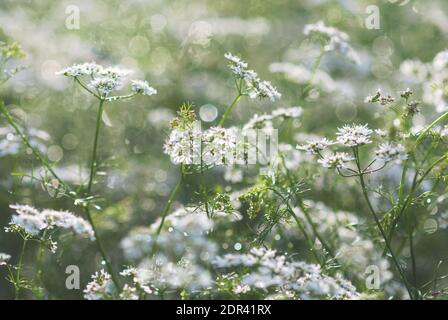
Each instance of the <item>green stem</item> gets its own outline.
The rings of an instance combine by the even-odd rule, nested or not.
[[[96,158],[98,142],[99,135],[101,124],[101,120],[103,112],[104,99],[103,101],[101,98],[99,105],[97,116],[96,125],[95,135],[91,161],[90,172],[89,180],[87,190],[87,194],[90,195],[93,183],[93,181],[95,174],[97,164],[96,163]]]
[[[319,256],[317,254],[314,248],[314,244],[311,239],[307,233],[305,228],[301,222],[298,218],[294,211],[291,207],[289,203],[289,199],[285,199],[285,197],[279,192],[275,189],[269,187],[268,189],[272,191],[282,199],[284,203],[287,207],[288,212],[295,221],[300,231],[303,235],[313,255],[316,260],[320,265],[323,268],[325,268],[325,262],[321,260]]]
[[[415,173],[411,189],[404,202],[398,214],[394,219],[391,225],[391,228],[388,235],[388,239],[391,240],[395,227],[399,221],[401,217],[407,208],[415,192],[424,180],[434,168],[436,166],[441,162],[447,159],[448,158],[448,154],[445,154],[434,162],[428,168],[418,180],[417,181],[418,175],[418,171]]]
[[[167,203],[162,213],[162,215],[160,223],[158,227],[154,238],[154,242],[152,247],[150,256],[153,257],[155,254],[157,250],[157,242],[163,226],[167,215],[172,205],[172,204],[181,188],[182,185],[184,180],[184,175],[183,170],[182,168],[182,173],[175,187],[172,191],[170,195]]]
[[[97,229],[92,218],[89,207],[87,207],[89,206],[85,207],[85,212],[88,220],[92,227],[95,237],[95,241],[98,249],[100,253],[108,271],[116,288],[119,289],[120,287],[118,279],[116,276],[111,264],[106,253],[103,245],[99,236],[98,230]]]
[[[318,231],[316,226],[314,222],[311,218],[309,212],[308,208],[306,207],[301,198],[297,196],[296,198],[297,198],[299,206],[304,214],[305,217],[308,223],[311,227],[312,231],[314,235],[320,242],[329,255],[333,258],[335,258],[334,252],[333,251],[326,242],[323,238]]]
[[[325,53],[325,52],[322,48],[321,51],[319,55],[314,62],[312,66],[311,73],[309,80],[308,79],[307,84],[304,89],[301,96],[302,99],[306,97],[307,93],[309,92],[313,85],[314,78],[318,68]]]
[[[24,255],[26,247],[27,241],[28,241],[25,237],[24,239],[21,251],[19,258],[17,269],[15,285],[15,299],[18,300],[20,296],[21,282],[21,274],[23,262]]]
[[[12,118],[3,102],[4,101],[0,101],[0,109],[3,114],[6,118],[11,127],[15,130],[16,133],[20,138],[26,146],[28,148],[29,148],[37,160],[41,162],[44,167],[52,174],[54,178],[58,180],[59,183],[69,190],[71,190],[69,186],[65,184],[63,180],[57,175],[49,163],[47,162],[36,148],[32,146],[25,134],[22,133],[22,132],[15,122],[13,118]]]
[[[380,221],[369,199],[362,171],[358,151],[356,146],[353,150],[355,157],[356,164],[358,169],[359,177],[363,195],[370,211],[381,234],[385,242],[387,248],[392,258],[393,262],[403,281],[405,285],[411,299],[413,299],[413,291],[409,284],[399,263],[394,253],[390,244],[387,236],[383,227],[382,226]]]
[[[422,141],[428,131],[434,127],[434,126],[440,122],[441,122],[448,118],[448,112],[445,113],[435,120],[427,127],[421,132],[416,141],[416,146]]]
[[[417,287],[417,280],[416,265],[416,261],[414,247],[414,239],[413,231],[410,231],[409,234],[410,256],[411,254],[412,267],[413,281],[414,287]]]
[[[308,209],[304,203],[301,197],[296,194],[296,199],[307,221],[310,226],[315,237],[316,238],[320,241],[322,245],[328,253],[329,254],[334,258],[335,258],[334,252],[333,251],[323,238],[318,231],[316,226],[311,217]],[[286,174],[291,186],[295,185],[294,184],[294,180],[288,169],[286,165],[284,156],[282,155],[281,154],[281,158],[284,169],[285,167]]]
[[[222,127],[224,124],[227,118],[231,112],[234,107],[241,98],[243,94],[239,93],[238,94],[234,99],[230,105],[228,106],[220,120],[218,124],[219,127]]]
[[[96,162],[99,133],[100,132],[102,113],[103,115],[104,100],[100,99],[97,117],[95,133],[94,142],[91,161],[90,172],[86,195],[91,196],[92,187],[97,165]],[[94,222],[90,210],[88,203],[85,207],[85,212],[88,220],[92,227],[94,234],[96,243],[99,251],[106,265],[107,270],[111,275],[114,284],[117,289],[120,288],[118,280],[114,272],[111,264],[105,251],[102,243],[97,229]]]
[[[35,276],[33,281],[35,286],[34,293],[36,299],[41,299],[42,297],[41,287],[42,273],[43,262],[44,246],[42,242],[40,242],[36,262],[36,271]],[[47,230],[44,230],[42,238],[46,237]]]

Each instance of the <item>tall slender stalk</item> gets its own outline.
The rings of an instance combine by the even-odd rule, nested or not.
[[[394,253],[391,246],[386,233],[370,201],[364,179],[364,175],[361,166],[357,147],[354,147],[353,150],[358,171],[360,183],[362,188],[362,192],[365,200],[371,213],[378,228],[385,242],[388,251],[392,258],[394,264],[401,277],[404,284],[408,292],[411,299],[415,298],[414,297],[413,291],[408,282],[395,254]]]
[[[23,242],[17,268],[15,283],[14,285],[15,289],[15,298],[16,300],[20,298],[21,280],[21,273],[23,265],[23,260],[26,247],[28,239],[27,241],[26,236],[24,239],[23,237]]]
[[[240,92],[239,92],[230,105],[228,106],[220,120],[218,124],[218,126],[222,127],[224,124],[229,115],[240,99],[241,99],[242,95]]]
[[[155,255],[157,248],[157,242],[165,221],[167,215],[170,209],[172,204],[181,188],[182,185],[184,180],[184,176],[183,167],[182,170],[181,176],[178,181],[175,187],[172,191],[167,202],[163,211],[162,214],[161,220],[156,232],[150,256],[152,257]]]
[[[26,146],[28,148],[29,148],[35,157],[53,176],[60,183],[66,188],[70,190],[69,186],[65,184],[65,183],[56,173],[51,166],[44,158],[36,148],[32,146],[29,140],[26,136],[20,129],[17,125],[14,120],[11,116],[3,102],[4,101],[0,101],[0,110],[7,120],[10,126],[14,129],[16,133],[20,138]]]
[[[92,187],[97,165],[97,153],[98,141],[101,124],[101,120],[103,112],[104,103],[104,99],[99,99],[100,101],[97,116],[95,134],[93,147],[91,161],[90,172],[86,194],[87,196],[91,196]],[[92,227],[95,237],[95,241],[97,245],[99,251],[106,265],[107,270],[111,274],[112,280],[116,288],[119,289],[120,287],[119,282],[117,278],[110,262],[106,253],[93,219],[90,211],[89,204],[87,204],[84,209],[88,220]]]

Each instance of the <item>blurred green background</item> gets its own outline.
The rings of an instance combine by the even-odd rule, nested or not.
[[[229,51],[242,57],[264,79],[270,80],[283,95],[279,102],[243,100],[233,114],[229,124],[244,124],[253,114],[268,112],[278,107],[303,106],[306,112],[281,139],[295,145],[298,134],[309,132],[332,136],[338,125],[354,122],[368,122],[373,128],[378,126],[375,107],[363,104],[364,97],[379,87],[390,93],[406,88],[398,69],[403,60],[416,58],[429,63],[437,52],[446,49],[448,22],[446,1],[410,1],[403,6],[397,1],[352,0],[328,1],[321,0],[247,1],[154,0],[114,1],[91,0],[51,1],[2,0],[0,4],[0,40],[19,42],[28,56],[22,63],[29,66],[1,88],[1,95],[11,112],[20,119],[28,130],[38,130],[36,139],[50,160],[58,162],[57,171],[62,177],[75,184],[86,178],[96,114],[96,101],[76,87],[71,80],[55,75],[56,71],[74,63],[94,61],[104,65],[117,65],[134,70],[134,77],[145,79],[159,91],[157,95],[107,105],[100,140],[99,155],[105,165],[95,190],[104,198],[100,205],[104,210],[96,218],[113,260],[120,264],[121,254],[118,243],[129,230],[138,225],[149,225],[160,213],[168,195],[177,178],[178,169],[163,152],[163,144],[169,130],[168,123],[182,102],[191,100],[198,111],[205,105],[221,114],[235,96],[232,77],[222,56]],[[356,65],[334,52],[326,56],[319,67],[333,78],[328,88],[319,88],[314,97],[301,101],[302,84],[282,73],[270,72],[272,63],[287,62],[310,68],[316,56],[303,34],[303,26],[320,20],[349,34],[353,48],[358,52],[362,63]],[[16,172],[26,172],[39,164],[22,149],[8,151],[6,146],[0,153],[0,227],[6,226],[11,216],[8,205],[14,203],[30,203],[39,208],[72,209],[73,203],[48,192],[39,184],[10,174]],[[56,298],[81,298],[81,291],[67,291],[64,285],[66,264],[80,265],[83,285],[100,265],[94,244],[67,237],[56,255],[46,257],[44,281]],[[422,239],[418,247],[419,271],[424,279],[430,277],[435,263],[446,256],[447,232],[439,231]],[[353,186],[349,184],[334,193],[339,180],[335,178],[317,191],[310,191],[308,196],[336,208],[355,211],[362,201],[353,196]],[[21,245],[17,236],[0,232],[0,251],[16,256]],[[380,30],[370,30],[365,27],[366,7],[375,4],[380,8]],[[72,4],[80,11],[80,29],[66,28],[67,9]],[[4,279],[5,273],[0,268],[0,299],[12,298],[12,288]],[[184,203],[193,202],[195,179],[189,179],[192,188],[186,188],[178,200]],[[224,184],[222,170],[205,176],[209,184]],[[436,116],[429,108],[422,116],[432,119]],[[32,262],[35,254],[31,249],[25,260]],[[210,121],[202,124],[209,127],[216,122]],[[8,127],[2,117],[0,127]]]

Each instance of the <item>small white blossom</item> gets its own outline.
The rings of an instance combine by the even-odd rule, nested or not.
[[[137,93],[149,96],[156,94],[157,94],[157,90],[150,86],[147,81],[143,80],[132,80],[132,82],[131,86],[133,91]]]
[[[327,168],[334,168],[341,169],[347,167],[347,163],[348,163],[354,160],[354,157],[353,157],[348,154],[344,152],[336,152],[335,154],[329,155],[324,156],[323,158],[318,160],[318,162]]]
[[[236,78],[244,80],[246,87],[244,93],[248,95],[251,99],[260,98],[268,98],[273,101],[280,99],[281,95],[277,90],[270,82],[260,79],[255,71],[248,69],[248,64],[244,61],[230,53],[227,53],[223,56],[230,62],[229,66]]]
[[[325,138],[321,138],[323,139],[318,139],[311,141],[307,141],[307,144],[302,145],[298,145],[296,148],[300,150],[304,151],[310,154],[317,154],[324,150],[329,146],[333,144],[334,144],[334,142]]]
[[[401,161],[406,159],[407,157],[406,151],[404,146],[398,143],[394,143],[387,142],[380,144],[375,152],[377,158],[382,161],[387,162],[394,160]]]
[[[429,74],[428,66],[418,60],[404,60],[400,65],[400,72],[405,76],[406,80],[408,80],[416,83],[420,83],[424,82],[427,78]]]
[[[111,279],[111,275],[102,269],[91,276],[92,280],[87,285],[83,292],[84,292],[84,298],[88,300],[98,300],[111,298],[113,294],[114,290],[114,285]]]
[[[7,264],[11,257],[11,255],[5,253],[1,253],[0,251],[0,266],[2,266],[7,265]]]
[[[338,128],[337,137],[336,139],[338,143],[348,147],[354,147],[363,145],[371,143],[370,136],[372,134],[372,130],[367,127],[367,125],[347,125],[341,128]]]
[[[107,95],[114,91],[117,91],[121,89],[123,84],[122,85],[121,79],[113,79],[115,78],[104,76],[106,77],[101,77],[91,80],[88,86],[92,89],[97,90],[103,95]]]
[[[367,96],[364,100],[365,103],[377,103],[377,102],[384,106],[391,103],[395,101],[395,99],[389,95],[382,95],[381,90],[382,89],[378,89],[376,93],[372,95]]]
[[[355,50],[350,46],[349,41],[349,37],[346,33],[339,30],[333,27],[326,26],[322,20],[314,24],[308,24],[304,26],[303,33],[307,36],[315,36],[321,39],[325,40],[324,51],[335,51],[340,53],[346,56],[350,60],[355,63],[359,64],[359,57]]]
[[[10,224],[12,226],[18,226],[30,235],[35,236],[39,235],[41,231],[45,229],[49,230],[55,228],[69,229],[80,235],[86,235],[93,241],[95,238],[93,230],[90,224],[85,220],[67,211],[59,211],[47,209],[40,211],[28,205],[11,205],[10,207],[16,211],[16,214],[12,216]]]
[[[127,284],[126,283],[123,287],[122,291],[119,296],[121,300],[139,300],[139,296],[135,287],[132,287]]]

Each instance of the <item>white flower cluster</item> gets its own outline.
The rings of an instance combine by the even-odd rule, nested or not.
[[[388,95],[382,95],[381,90],[382,89],[377,89],[377,91],[375,94],[367,96],[364,101],[366,103],[379,103],[384,106],[389,104],[395,101],[395,100],[392,96]]]
[[[211,287],[212,283],[212,278],[210,272],[204,267],[186,258],[183,258],[177,261],[170,261],[162,257],[158,257],[144,260],[136,270],[137,274],[136,276],[140,285],[153,288],[155,294],[159,291],[173,290],[182,289],[191,292],[201,289]]]
[[[339,30],[333,27],[326,26],[322,20],[314,24],[308,24],[304,26],[303,33],[307,36],[312,36],[316,37],[325,41],[324,50],[327,51],[334,51],[338,52],[343,55],[347,56],[350,60],[356,63],[359,63],[359,58],[357,54],[354,50],[349,43],[350,38],[346,33]]]
[[[400,65],[400,72],[405,76],[406,80],[417,83],[421,83],[425,81],[426,80],[429,73],[429,66],[423,63],[419,60],[404,60]]]
[[[167,216],[164,223],[163,228],[157,240],[157,246],[162,249],[165,255],[175,260],[179,259],[186,256],[191,259],[214,257],[217,251],[217,246],[207,238],[207,234],[213,227],[215,222],[207,216],[206,212],[199,208],[195,209],[182,207]],[[130,232],[121,242],[121,246],[127,259],[134,261],[139,260],[150,254],[155,238],[154,236],[161,222],[161,218],[159,218],[147,228],[138,228]]]
[[[400,70],[404,77],[404,80],[414,83],[422,85],[423,93],[422,97],[424,102],[430,105],[434,105],[437,112],[446,112],[448,109],[448,93],[446,88],[446,84],[448,81],[448,50],[444,50],[436,54],[432,61],[429,63],[424,63],[419,60],[407,60],[402,62],[400,66]]]
[[[336,133],[337,137],[336,139],[338,143],[342,144],[343,146],[350,147],[354,147],[363,145],[371,143],[370,137],[373,132],[367,125],[346,125],[341,128],[338,128],[338,132]]]
[[[89,282],[84,290],[84,298],[88,300],[99,300],[112,298],[115,291],[115,288],[111,278],[111,275],[103,269],[91,276],[92,280]]]
[[[11,257],[11,255],[4,253],[0,252],[0,266],[2,266],[7,265],[7,264]]]
[[[302,299],[316,299],[320,298],[333,299],[354,299],[358,297],[356,289],[351,283],[344,279],[340,278],[335,278],[324,275],[318,265],[309,264],[299,261],[289,261],[285,255],[278,255],[275,250],[271,250],[263,248],[253,248],[248,254],[227,254],[215,259],[214,264],[218,269],[235,268],[242,268],[243,272],[239,275],[236,271],[240,281],[231,280],[234,287],[232,291],[237,294],[242,294],[254,291],[261,291],[271,293],[288,293],[289,298]],[[248,272],[246,267],[250,268]]]
[[[335,250],[335,255],[338,262],[349,272],[351,277],[364,281],[366,269],[373,265],[378,267],[382,276],[381,283],[384,288],[389,288],[391,284],[389,282],[392,278],[392,272],[389,270],[390,266],[386,258],[382,256],[381,251],[376,248],[374,242],[370,240],[360,233],[356,227],[361,223],[355,214],[348,212],[339,210],[335,210],[327,206],[324,203],[307,200],[304,202],[309,209],[313,222],[319,233],[325,239],[331,239],[331,245]],[[300,208],[294,208],[294,211],[299,219],[305,223],[307,229],[312,233],[312,229],[307,220],[303,212]],[[285,224],[283,227],[289,236],[296,237],[296,225]]]
[[[100,96],[105,97],[111,93],[122,89],[126,78],[132,71],[121,69],[118,67],[104,67],[93,62],[91,63],[76,64],[66,68],[56,73],[57,74],[76,78],[84,76],[89,76],[89,80],[88,87],[92,90],[96,91]],[[153,95],[158,92],[145,81],[139,80],[133,80],[131,87],[133,92],[145,95]]]
[[[273,121],[278,118],[288,119],[289,118],[298,118],[302,115],[303,111],[302,107],[297,106],[297,107],[284,108],[280,108],[276,109],[269,114],[265,114],[261,115],[256,114],[245,124],[243,128],[243,132],[246,132],[247,130],[260,129],[273,129]]]
[[[85,220],[67,211],[58,211],[50,209],[45,209],[41,211],[33,207],[26,205],[11,205],[10,207],[16,211],[16,215],[13,215],[8,230],[11,230],[11,227],[15,226],[19,227],[32,236],[36,236],[44,230],[50,230],[54,228],[59,228],[72,230],[74,232],[79,235],[86,235],[93,241],[95,238],[93,230],[90,224]]]
[[[230,63],[230,68],[236,77],[244,81],[246,86],[247,91],[243,92],[248,95],[251,99],[260,98],[268,98],[273,101],[280,99],[281,95],[277,90],[270,82],[260,79],[257,74],[254,70],[248,69],[248,64],[244,61],[230,53],[226,53],[225,57]]]
[[[208,166],[215,165],[226,165],[234,162],[236,156],[238,140],[236,130],[232,128],[211,127],[203,132],[198,124],[187,128],[176,128],[172,130],[164,146],[164,152],[170,156],[172,162],[176,164],[204,164]]]
[[[149,96],[156,94],[157,94],[157,90],[150,86],[148,82],[145,80],[132,80],[131,85],[132,91],[136,92],[137,93]]]
[[[325,138],[319,138],[321,139],[316,139],[307,141],[307,143],[302,145],[298,145],[296,148],[299,150],[305,151],[309,154],[314,154],[314,155],[318,154],[329,146],[334,144],[334,142]]]
[[[187,165],[201,163],[201,150],[202,132],[200,126],[196,125],[186,128],[174,128],[171,132],[167,140],[164,145],[164,152],[170,156],[171,160],[174,164],[185,164]]]
[[[120,275],[131,278],[132,282],[132,286],[127,284],[123,287],[120,297],[123,300],[138,300],[139,298],[138,292],[142,292],[146,294],[151,294],[155,292],[150,286],[145,284],[145,280],[141,278],[142,272],[136,268],[133,267],[129,267],[121,272],[120,271]]]
[[[356,159],[352,156],[344,152],[336,152],[336,153],[323,156],[324,157],[318,160],[318,161],[323,167],[330,168],[342,169],[347,167],[347,164]]]
[[[377,147],[377,148],[375,152],[377,159],[378,159],[384,162],[388,162],[394,160],[400,162],[407,159],[407,155],[405,147],[401,144],[393,142],[386,142],[381,144]]]

